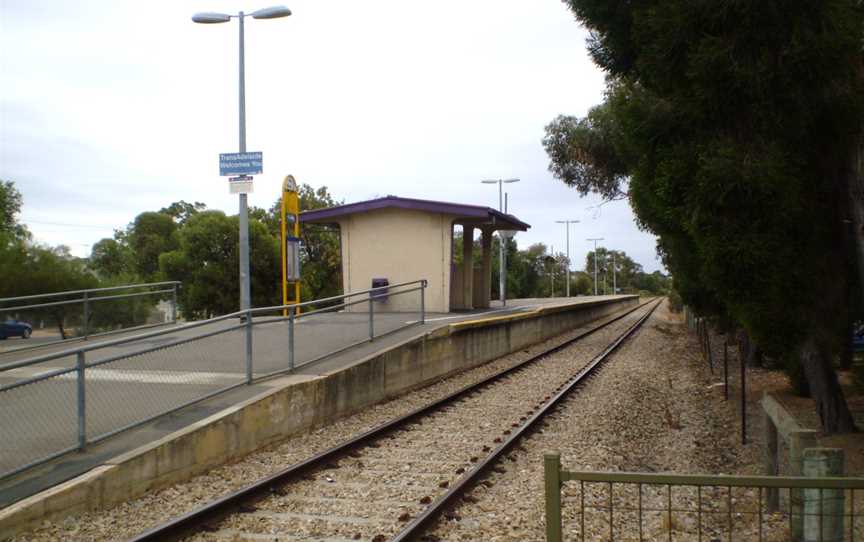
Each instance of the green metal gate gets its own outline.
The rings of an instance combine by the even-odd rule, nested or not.
[[[651,474],[616,472],[577,472],[562,470],[559,453],[548,453],[544,457],[547,542],[561,542],[566,532],[567,540],[661,541],[741,541],[745,540],[831,542],[862,540],[864,503],[857,493],[864,489],[864,478],[823,478],[799,477]],[[772,487],[783,491],[786,503],[776,511],[770,511],[766,497]],[[572,505],[564,508],[562,517],[562,502]],[[566,482],[577,482],[566,488]]]

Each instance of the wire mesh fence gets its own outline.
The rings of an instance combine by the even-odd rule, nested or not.
[[[864,535],[864,478],[815,477],[712,476],[628,473],[573,472],[560,470],[560,457],[556,454],[547,454],[545,458],[547,540],[553,542],[565,540],[616,541],[755,541],[836,542],[861,540]],[[771,507],[766,496],[770,488],[792,495],[786,507]]]
[[[76,407],[77,375],[72,371],[19,386],[0,392],[0,458],[0,473],[9,472],[36,459],[46,458],[78,447],[78,437]]]
[[[25,336],[20,332],[5,333],[0,329],[0,339],[20,336],[25,340],[19,344],[5,344],[5,350],[16,350],[109,334],[169,323],[177,323],[177,296],[180,283],[176,281],[123,285],[104,288],[59,292],[4,298],[0,298],[0,323],[11,320],[24,322],[29,328]],[[26,341],[32,336],[34,341]]]
[[[379,288],[304,304],[252,309],[178,327],[98,342],[0,365],[0,478],[7,477],[75,449],[81,449],[93,443],[209,397],[268,376],[289,372],[297,367],[424,321],[425,280],[385,287],[390,296],[411,296],[415,301],[401,301],[400,306],[416,307],[416,312],[382,312],[382,301],[374,296],[383,290]]]
[[[148,420],[201,398],[245,382],[243,327],[234,327],[206,337],[157,347],[113,361],[88,364],[86,372],[86,399],[87,403],[86,424],[88,439],[93,442],[143,421]],[[120,403],[124,408],[117,408]]]

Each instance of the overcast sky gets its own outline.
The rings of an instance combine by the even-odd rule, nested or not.
[[[292,0],[290,18],[246,21],[247,149],[264,153],[264,174],[256,177],[249,204],[268,208],[279,195],[281,179],[290,172],[302,183],[327,187],[337,199],[354,202],[389,194],[498,207],[497,186],[479,184],[481,179],[519,177],[522,182],[510,185],[510,212],[533,227],[515,237],[522,248],[539,241],[565,251],[565,227],[554,220],[582,220],[571,228],[571,256],[575,269],[583,268],[589,237],[603,237],[608,248],[624,250],[649,271],[660,268],[653,237],[637,229],[627,202],[610,203],[597,210],[597,198],[582,198],[551,176],[541,142],[546,124],[559,114],[581,115],[602,100],[603,74],[591,63],[585,50],[586,34],[560,0],[443,0],[433,3],[410,0]],[[232,214],[237,213],[237,196],[228,194],[227,180],[218,176],[218,153],[237,151],[237,22],[200,26],[189,17],[198,11],[249,12],[272,4],[210,0],[133,2],[103,1],[0,0],[0,178],[14,181],[24,197],[23,220],[41,243],[68,245],[75,255],[87,256],[93,243],[129,223],[140,212],[158,209],[178,200],[197,201]]]

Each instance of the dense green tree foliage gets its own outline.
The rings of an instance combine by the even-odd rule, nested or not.
[[[239,307],[239,221],[236,216],[227,216],[221,211],[210,210],[197,212],[189,218],[178,232],[178,249],[159,255],[159,264],[164,277],[183,282],[180,298],[180,308],[187,319],[202,318],[236,311]],[[279,281],[279,241],[271,235],[263,224],[256,220],[249,220],[251,286],[252,306],[269,306],[280,304]]]
[[[547,245],[540,243],[533,244],[523,250],[518,249],[515,239],[509,239],[506,244],[507,298],[540,298],[565,295],[566,289],[566,280],[567,256],[560,252],[552,253]],[[651,274],[644,273],[641,265],[635,262],[623,251],[610,251],[600,247],[598,251],[599,294],[612,294],[612,252],[616,255],[615,263],[619,293],[635,293],[664,294],[669,292],[670,279],[658,271]],[[570,271],[570,295],[592,295],[594,290],[593,273],[593,251],[587,254],[585,271]],[[492,267],[491,298],[499,299],[499,237],[495,235],[492,244]],[[454,263],[461,264],[463,236],[460,230],[454,233]],[[473,254],[475,267],[482,266],[482,251],[479,239],[475,239],[475,245]]]
[[[22,204],[22,197],[19,191],[15,187],[13,182],[0,180],[0,240],[13,238],[19,238],[26,235],[26,229],[17,221],[17,216],[20,212]]]
[[[134,268],[133,253],[131,247],[115,238],[104,238],[94,244],[91,250],[90,261],[91,268],[101,277],[113,277],[133,274]]]
[[[178,224],[183,224],[192,216],[197,213],[206,209],[206,204],[199,202],[189,203],[183,200],[173,203],[167,207],[162,208],[157,212],[171,216]]]
[[[154,281],[159,279],[159,258],[162,253],[173,251],[178,246],[177,233],[178,228],[172,216],[159,212],[144,212],[137,216],[127,232],[128,245],[132,251],[135,271],[144,281]]]
[[[856,270],[864,266],[856,255],[856,238],[849,225],[862,229],[856,209],[864,205],[855,189],[861,185],[864,82],[862,67],[863,4],[854,0],[815,2],[732,2],[566,0],[575,14],[590,30],[589,50],[596,63],[608,73],[607,99],[584,118],[560,117],[549,124],[544,142],[555,175],[581,193],[596,192],[609,199],[627,193],[642,227],[659,236],[658,248],[684,301],[703,314],[717,316],[740,324],[765,352],[802,367],[827,432],[853,430],[854,426],[831,363],[848,339],[851,294],[858,286]]]

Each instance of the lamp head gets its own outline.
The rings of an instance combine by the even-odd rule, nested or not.
[[[215,24],[229,22],[231,17],[230,15],[226,14],[210,12],[195,13],[192,17],[193,22],[201,24]]]
[[[251,16],[256,19],[270,19],[290,16],[292,13],[288,7],[279,5],[281,6],[275,6],[259,9],[252,13]]]

